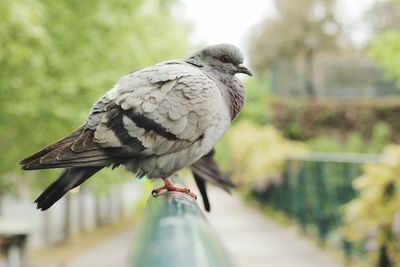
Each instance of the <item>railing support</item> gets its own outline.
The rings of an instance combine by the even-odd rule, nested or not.
[[[150,196],[148,200],[144,218],[139,229],[133,258],[132,267],[185,267],[189,266],[194,267],[231,267],[233,265],[228,255],[194,199],[182,193],[174,192],[167,192],[156,197]]]

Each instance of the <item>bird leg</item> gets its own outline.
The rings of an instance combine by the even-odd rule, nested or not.
[[[163,190],[180,192],[184,193],[194,198],[195,199],[197,199],[197,196],[193,193],[190,190],[190,189],[183,187],[180,185],[178,185],[174,184],[170,178],[166,177],[167,178],[162,178],[164,185],[160,187],[156,188],[152,191],[152,195],[155,196],[156,196]]]

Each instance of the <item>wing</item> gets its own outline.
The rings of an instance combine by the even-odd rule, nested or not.
[[[214,127],[220,122],[216,118],[221,111],[222,98],[216,85],[198,69],[178,63],[166,63],[148,68],[125,76],[105,95],[93,106],[85,125],[70,135],[36,153],[20,162],[23,169],[31,169],[90,166],[104,166],[112,164],[118,164],[129,158],[138,158],[173,153],[189,147],[204,137],[207,129]]]
[[[89,167],[87,166],[95,167],[106,166],[116,162],[103,148],[102,148],[93,142],[94,131],[87,129],[81,128],[53,144],[46,147],[40,151],[26,158],[19,162],[24,170],[73,167]]]
[[[128,156],[138,156],[163,155],[173,153],[187,148],[203,138],[208,130],[219,123],[218,117],[221,112],[222,97],[218,88],[213,81],[206,76],[198,69],[178,63],[169,63],[158,65],[124,77],[109,94],[107,98],[112,100],[108,103],[101,121],[97,126],[94,136],[94,141],[102,147],[114,149],[121,155]]]

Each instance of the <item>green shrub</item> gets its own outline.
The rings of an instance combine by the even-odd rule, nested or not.
[[[345,101],[302,99],[275,99],[271,102],[272,116],[271,123],[280,130],[281,130],[284,136],[290,139],[305,141],[315,150],[360,152],[378,152],[388,143],[400,140],[400,120],[398,120],[400,112],[400,98],[368,101]]]
[[[343,207],[345,223],[343,230],[346,237],[351,241],[364,241],[368,252],[368,260],[374,263],[377,263],[383,249],[386,251],[386,255],[392,263],[400,263],[400,181],[399,176],[400,170],[400,145],[393,145],[385,148],[383,155],[383,164],[366,164],[364,168],[364,174],[354,181],[353,186],[358,192],[358,196]]]
[[[228,133],[217,149],[218,153],[218,158],[226,171],[240,184],[251,187],[264,182],[270,177],[280,175],[283,170],[286,158],[290,155],[301,153],[306,150],[304,143],[286,140],[277,129],[272,126],[259,126],[247,120],[242,120],[234,125]]]

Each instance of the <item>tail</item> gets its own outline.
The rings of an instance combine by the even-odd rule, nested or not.
[[[101,166],[99,167],[79,167],[65,168],[56,181],[51,184],[34,202],[37,203],[37,208],[41,210],[46,210],[52,206],[56,202],[70,190],[80,185],[90,177],[96,173],[104,167]]]
[[[104,167],[115,163],[112,157],[103,149],[93,141],[95,131],[81,127],[67,136],[35,153],[19,162],[23,170],[31,170],[57,168],[65,168],[59,176],[56,181],[51,184],[35,201],[39,210],[46,210],[49,208],[70,190],[78,186]]]
[[[230,193],[230,188],[235,188],[236,186],[230,178],[222,171],[213,157],[215,153],[214,149],[205,155],[193,164],[190,167],[203,200],[204,208],[205,206],[206,211],[210,211],[210,205],[207,193],[206,184],[207,181],[212,183],[229,193]]]
[[[206,182],[206,181],[194,172],[193,171],[193,175],[195,179],[195,181],[198,187],[203,200],[204,207],[207,212],[210,212],[210,205],[207,193]]]

